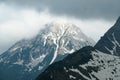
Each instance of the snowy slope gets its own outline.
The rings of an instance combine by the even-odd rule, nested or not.
[[[94,45],[93,41],[90,42],[88,37],[82,33],[82,31],[76,26],[72,24],[64,23],[64,24],[53,22],[54,23],[46,24],[44,29],[40,30],[39,34],[35,37],[31,39],[27,40],[22,40],[18,42],[14,45],[8,50],[0,56],[0,75],[4,75],[2,76],[1,77],[5,80],[9,80],[4,76],[8,76],[10,80],[30,80],[34,79],[34,78],[51,64],[57,61],[61,60],[69,54],[85,46],[90,45]],[[12,73],[7,73],[10,72]],[[31,77],[26,77],[29,76]],[[30,76],[31,75],[33,76]]]
[[[87,66],[94,67],[98,67],[98,71],[96,72],[97,71],[92,71],[90,76],[94,75],[95,76],[99,79],[102,80],[108,80],[106,79],[110,80],[109,79],[115,80],[119,80],[120,78],[120,57],[113,56],[109,55],[107,55],[104,53],[97,51],[97,54],[96,52],[92,52],[93,60],[90,61],[86,64],[80,66],[85,69],[86,69]],[[94,78],[93,76],[92,78]]]
[[[101,52],[97,50],[92,47],[88,46],[90,47],[85,47],[80,50],[76,52],[71,55],[68,56],[63,60],[53,64],[46,69],[36,80],[120,80],[120,57],[109,55]],[[74,61],[72,60],[70,59],[74,59]]]

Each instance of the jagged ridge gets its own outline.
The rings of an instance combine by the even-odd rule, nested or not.
[[[119,56],[120,56],[120,16],[116,22],[113,27],[112,27],[107,31],[103,37],[101,37],[101,38],[95,46],[95,48],[96,48],[101,51],[105,53],[114,55]]]

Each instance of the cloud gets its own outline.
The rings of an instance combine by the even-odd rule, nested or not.
[[[58,17],[58,16],[51,14],[48,9],[47,9],[43,11],[37,11],[36,9],[26,8],[21,8],[10,5],[9,5],[2,3],[0,5],[0,53],[1,53],[6,50],[16,42],[24,38],[30,38],[37,34],[41,28],[44,28],[44,24],[46,24],[51,22],[58,21],[62,23],[63,22],[67,22],[75,24],[80,27],[83,32],[88,36],[93,38],[96,41],[103,35],[108,28],[112,26],[113,22],[108,21],[100,19],[101,20],[93,20],[95,19],[87,20],[77,19],[73,17],[71,17],[63,16],[63,15]]]
[[[80,25],[81,30],[88,36],[95,40],[96,42],[103,36],[105,32],[108,32],[106,31],[110,29],[108,28],[110,28],[114,25],[115,21],[111,21],[101,20],[84,20],[86,21],[80,20],[79,22],[75,21],[78,23],[76,23],[79,27]]]
[[[32,7],[33,7],[37,9],[41,9],[39,10],[46,8],[46,7],[50,9],[51,13],[58,15],[63,15],[72,16],[77,18],[88,19],[92,19],[90,18],[96,19],[101,18],[109,20],[114,20],[118,18],[119,15],[120,17],[120,4],[119,6],[120,0],[4,0],[1,2],[4,2],[10,4],[17,5],[18,7],[18,5],[22,7],[22,6],[27,7],[25,6]]]
[[[44,24],[50,21],[50,17],[48,13],[44,11],[45,12],[38,12],[32,9],[19,9],[15,7],[11,6],[7,6],[6,4],[0,4],[0,52],[2,52],[9,48],[12,45],[17,41],[24,38],[30,38],[32,37],[38,33],[40,28],[42,28]]]

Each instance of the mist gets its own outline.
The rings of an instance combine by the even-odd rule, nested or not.
[[[56,21],[61,22],[61,25],[63,21],[74,24],[78,26],[87,36],[92,38],[96,41],[98,41],[101,36],[113,25],[114,21],[108,21],[100,19],[99,20],[93,19],[89,20],[77,19],[78,18],[63,15],[59,16],[54,15],[51,13],[50,13],[48,8],[45,9],[41,11],[39,11],[33,8],[24,8],[16,7],[12,5],[7,5],[3,3],[1,3],[0,6],[0,54],[7,50],[9,48],[18,41],[24,38],[31,38],[35,36],[40,30],[40,29],[44,28],[44,25],[49,23],[52,22]]]

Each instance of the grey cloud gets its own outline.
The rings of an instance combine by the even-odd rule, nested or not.
[[[120,0],[4,0],[3,2],[15,4],[23,6],[36,7],[34,8],[40,9],[46,7],[48,7],[49,8],[51,13],[53,13],[57,15],[64,15],[71,16],[84,19],[93,18],[103,18],[109,20],[116,19],[120,14],[120,4],[119,6]]]

